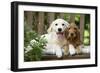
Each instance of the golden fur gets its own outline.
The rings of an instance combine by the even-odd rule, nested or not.
[[[76,50],[77,55],[78,54],[81,53],[80,47],[79,47],[82,43],[80,39],[80,31],[78,27],[77,27],[75,23],[71,23],[67,29],[66,27],[64,34],[67,41],[66,46],[64,49],[66,53],[67,52],[68,52],[68,47],[69,49],[68,45],[71,44],[73,45]],[[67,50],[67,51],[66,51],[66,50]]]

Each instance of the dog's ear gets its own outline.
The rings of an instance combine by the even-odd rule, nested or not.
[[[65,25],[66,23],[68,28],[70,26],[69,22],[65,21]]]
[[[52,32],[52,27],[49,27],[47,31],[48,33]]]
[[[64,35],[67,40],[68,34],[68,28],[66,28],[64,32]]]
[[[76,43],[78,45],[82,44],[82,42],[80,36],[80,29],[78,29],[77,32]]]
[[[80,40],[80,29],[77,29],[77,33],[76,31],[77,35],[77,40]]]
[[[54,24],[50,24],[50,25],[47,31],[48,33],[52,32],[52,25]]]

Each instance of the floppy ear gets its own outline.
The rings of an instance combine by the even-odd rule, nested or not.
[[[65,25],[66,23],[68,28],[70,26],[69,22],[65,21]]]
[[[52,25],[51,23],[47,31],[48,33],[52,32]]]
[[[67,40],[68,34],[68,28],[66,28],[64,32],[64,35]]]
[[[81,42],[80,35],[80,31],[81,30],[77,29],[77,37],[76,38],[77,42]]]
[[[76,41],[77,46],[81,44],[82,44],[82,42],[80,36],[80,30],[78,28],[77,32],[77,36]]]
[[[77,29],[77,34],[79,40],[80,38],[80,29]]]

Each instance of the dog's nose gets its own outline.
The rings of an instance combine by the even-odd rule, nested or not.
[[[71,37],[72,36],[75,34],[71,33]]]
[[[58,31],[61,32],[63,30],[60,28],[58,28]]]

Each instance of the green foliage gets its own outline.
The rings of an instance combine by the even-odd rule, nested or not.
[[[80,23],[80,14],[76,14],[75,17],[75,21],[76,25],[78,25],[79,27]]]
[[[84,37],[89,37],[90,35],[88,30],[85,30],[84,33]]]
[[[85,28],[84,35],[84,39],[83,43],[84,41],[84,45],[89,45],[90,43],[90,35],[89,30],[86,30]]]
[[[36,33],[36,32],[31,30],[31,31],[28,30],[26,26],[24,26],[24,47],[28,46],[28,45],[32,39],[37,39],[35,38],[40,36]]]
[[[84,30],[85,28],[84,35],[84,44],[86,45],[90,45],[90,15],[89,14],[85,14],[85,23]]]
[[[68,13],[64,14],[64,20],[65,20],[69,21],[69,17],[70,17]]]
[[[84,38],[84,42],[83,40],[84,44],[85,45],[89,45],[89,38]]]
[[[80,15],[78,13],[75,17],[75,21],[79,22],[80,20]]]
[[[26,46],[30,46],[32,49],[25,53],[24,51],[24,61],[40,61],[42,58],[42,50],[44,47],[46,43],[46,39],[45,41],[44,37],[42,38],[34,31],[26,31],[25,29],[24,34],[24,47],[28,49],[30,48]],[[24,49],[25,51],[27,50],[25,49]]]

